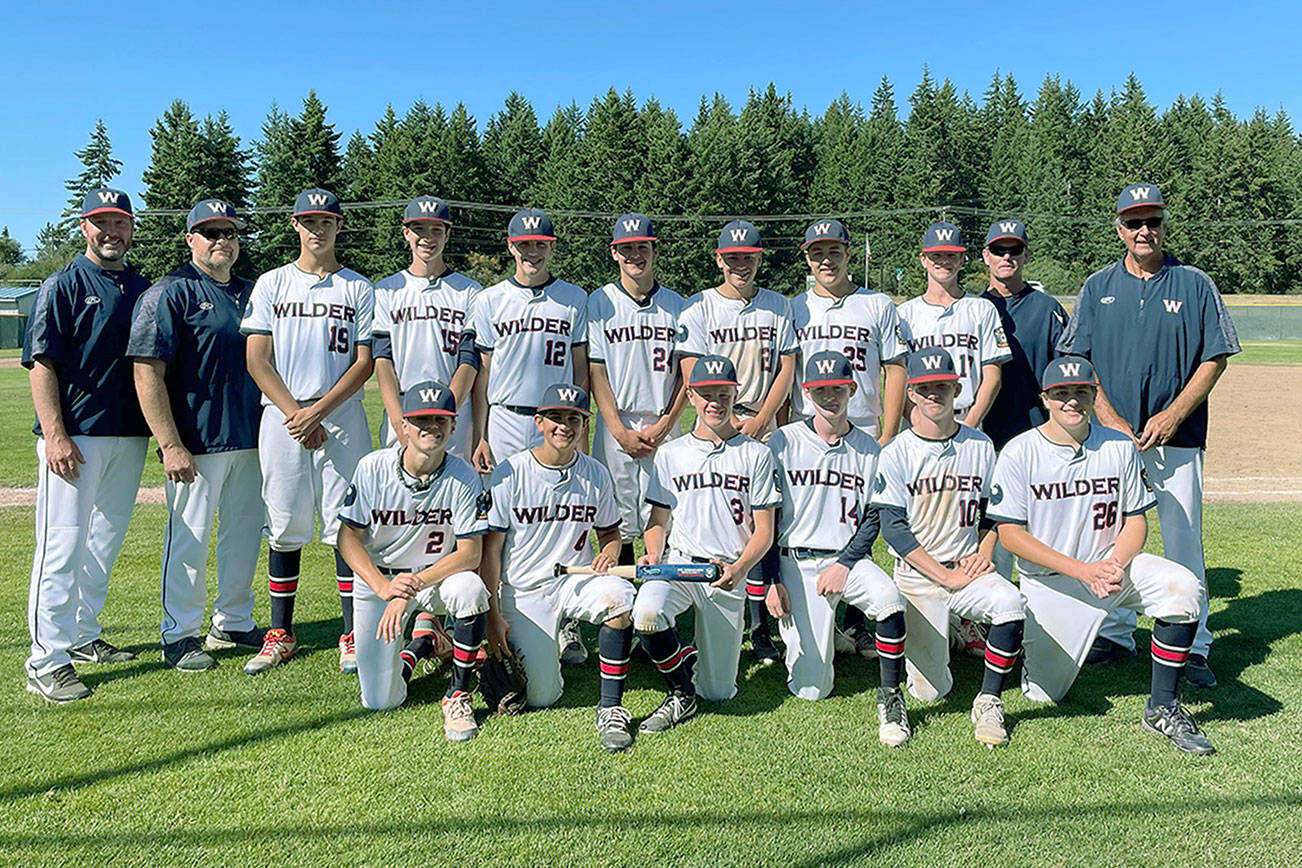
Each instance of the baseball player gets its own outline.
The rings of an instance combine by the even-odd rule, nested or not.
[[[375,283],[374,350],[376,378],[387,413],[381,441],[386,445],[402,438],[401,397],[413,382],[436,381],[449,384],[458,399],[459,416],[449,451],[469,461],[473,423],[469,394],[480,362],[468,329],[468,311],[475,296],[483,289],[478,282],[445,266],[443,253],[452,231],[450,212],[444,201],[432,196],[417,196],[405,206],[402,233],[412,253],[410,266]]]
[[[267,512],[271,624],[259,653],[246,663],[245,672],[254,675],[294,657],[297,645],[292,620],[303,546],[312,540],[315,516],[320,515],[322,543],[336,546],[338,513],[359,459],[370,451],[371,437],[362,403],[362,386],[373,370],[371,351],[374,289],[364,277],[339,265],[335,253],[335,239],[344,219],[338,198],[327,190],[309,189],[297,195],[291,222],[301,240],[298,259],[261,275],[255,283],[241,329],[247,336],[247,368],[264,395],[258,442],[262,475],[262,494]],[[352,610],[353,572],[336,548],[336,579],[344,622],[339,644],[341,672],[356,672]]]
[[[203,648],[260,648],[265,634],[254,625],[252,585],[264,520],[256,436],[261,415],[260,392],[246,369],[246,339],[240,332],[240,321],[251,292],[251,284],[230,271],[240,255],[239,231],[245,226],[230,204],[215,198],[198,202],[187,216],[186,242],[191,252],[191,262],[154,284],[137,302],[127,354],[134,358],[135,387],[146,419],[161,449],[168,516],[162,553],[162,642],[164,663],[184,673],[214,669],[218,662]],[[201,641],[209,544],[218,512],[222,519],[217,534],[217,590],[207,642]]]
[[[1208,629],[1202,530],[1203,455],[1206,444],[1208,395],[1226,366],[1228,357],[1241,351],[1234,325],[1211,277],[1163,252],[1166,229],[1165,202],[1157,185],[1140,183],[1128,186],[1119,194],[1115,228],[1127,251],[1123,258],[1086,279],[1058,349],[1090,358],[1101,385],[1094,408],[1100,423],[1134,437],[1155,494],[1165,556],[1191,570],[1204,584],[1199,629],[1184,673],[1187,681],[1201,687],[1215,687],[1216,679],[1207,663],[1212,637]],[[1110,615],[1099,634],[1105,640],[1096,659],[1132,653],[1134,614],[1126,610]]]
[[[876,619],[875,643],[882,678],[878,692],[879,738],[887,746],[901,746],[911,738],[901,684],[904,675],[905,601],[893,580],[870,559],[870,548],[877,535],[877,515],[868,507],[880,447],[870,433],[851,424],[847,416],[857,388],[855,366],[841,353],[827,351],[811,354],[806,361],[802,389],[812,417],[781,427],[769,441],[783,480],[777,532],[781,563],[781,581],[769,588],[767,601],[785,642],[789,689],[795,696],[813,700],[827,697],[833,686],[833,639],[837,603],[843,601]]]
[[[906,351],[895,306],[886,295],[853,285],[848,277],[850,235],[840,220],[824,219],[813,222],[806,230],[802,248],[816,285],[791,300],[793,326],[802,361],[821,351],[837,351],[849,358],[855,373],[856,388],[848,412],[851,423],[875,436],[881,445],[889,441],[898,431],[903,405],[905,385],[904,358]],[[859,608],[847,606],[843,633],[846,650],[870,654],[876,645]],[[813,414],[799,386],[792,391],[792,413],[807,416]]]
[[[922,700],[934,700],[950,691],[948,626],[950,614],[991,625],[986,640],[984,677],[971,711],[977,741],[993,746],[1008,745],[1001,692],[1022,648],[1025,602],[1016,587],[992,569],[991,558],[996,538],[984,515],[996,453],[988,437],[954,419],[954,401],[963,386],[950,353],[938,346],[911,353],[907,362],[909,399],[915,404],[911,425],[882,449],[871,503],[880,511],[882,535],[895,559],[894,579],[907,599],[906,624],[910,639],[905,662],[909,691]]]
[[[369,453],[359,463],[340,512],[339,549],[362,582],[356,584],[354,596],[357,662],[362,705],[369,709],[393,709],[405,700],[413,669],[429,640],[416,639],[406,649],[398,650],[407,616],[415,610],[451,615],[453,622],[453,662],[451,683],[442,701],[445,737],[451,742],[467,741],[478,734],[470,699],[470,675],[484,634],[490,594],[477,574],[487,524],[487,502],[479,478],[466,461],[448,451],[458,416],[456,394],[445,384],[429,381],[413,383],[404,392],[399,418],[404,429],[395,444]]]
[[[959,228],[952,223],[938,222],[928,228],[924,236],[920,261],[927,274],[927,286],[923,295],[902,303],[897,310],[910,352],[931,347],[943,348],[951,356],[962,386],[955,399],[955,417],[966,426],[980,429],[1001,386],[1001,366],[1012,357],[996,308],[988,300],[966,294],[958,282],[966,248]]]
[[[589,375],[593,400],[599,412],[593,444],[593,456],[611,471],[621,518],[621,564],[634,564],[633,542],[645,530],[651,506],[644,501],[654,453],[661,442],[678,434],[678,420],[687,397],[673,357],[678,318],[686,302],[679,294],[658,284],[653,274],[659,247],[650,218],[636,213],[623,215],[614,222],[610,253],[619,269],[619,278],[589,296],[587,308]]]
[[[1094,368],[1082,357],[1067,356],[1048,363],[1042,375],[1042,393],[1049,420],[1009,442],[996,463],[989,512],[1007,548],[1017,555],[1027,610],[1023,691],[1036,701],[1059,701],[1072,685],[1105,614],[1120,607],[1143,611],[1155,619],[1151,643],[1151,693],[1142,718],[1144,727],[1170,739],[1180,751],[1208,755],[1215,750],[1177,698],[1178,681],[1194,640],[1200,606],[1200,581],[1190,570],[1167,559],[1142,552],[1147,532],[1145,513],[1156,501],[1144,478],[1143,464],[1132,440],[1119,432],[1090,422],[1097,390]]]
[[[535,423],[543,438],[540,444],[499,462],[490,479],[489,533],[484,549],[482,575],[491,595],[488,623],[489,652],[501,653],[510,641],[520,652],[528,682],[527,704],[547,708],[560,698],[563,686],[559,655],[559,626],[564,617],[580,619],[599,626],[600,693],[595,722],[603,749],[614,752],[632,745],[631,716],[622,703],[632,638],[633,585],[626,579],[607,575],[554,575],[554,565],[587,566],[599,572],[615,566],[620,547],[619,516],[609,472],[596,460],[578,451],[579,442],[586,442],[590,402],[586,391],[574,385],[555,383],[545,387],[537,400]],[[595,529],[600,550],[594,556],[588,539]]]
[[[134,396],[131,365],[125,356],[133,306],[150,282],[126,263],[134,228],[131,203],[125,192],[99,187],[85,195],[79,227],[86,240],[85,251],[45,281],[37,294],[24,338],[22,365],[30,370],[39,469],[35,516],[35,548],[27,613],[32,645],[26,663],[27,689],[57,704],[84,699],[92,694],[74,670],[73,662],[116,663],[131,661],[136,656],[103,640],[99,616],[106,600],[110,572],[123,543],[141,477],[149,432]]]
[[[697,359],[711,353],[730,359],[741,383],[733,410],[735,427],[745,435],[765,442],[774,430],[778,412],[788,399],[797,367],[797,349],[789,302],[779,293],[759,287],[756,281],[764,247],[758,229],[748,222],[739,220],[728,223],[719,234],[714,258],[723,278],[719,286],[703,290],[691,299],[681,316],[676,350],[681,357],[683,382],[688,382]],[[746,581],[752,650],[757,661],[767,666],[782,659],[772,640],[770,617],[764,603],[765,581],[758,571]]]
[[[720,355],[704,355],[690,368],[689,397],[698,417],[692,433],[661,445],[655,456],[647,498],[652,507],[641,563],[719,563],[722,571],[719,580],[710,585],[681,582],[648,581],[640,587],[632,615],[645,650],[670,687],[664,701],[638,728],[645,733],[661,733],[693,718],[698,712],[697,694],[710,701],[726,701],[735,695],[746,596],[737,587],[773,543],[774,513],[781,500],[773,456],[766,446],[739,432],[734,425],[734,405],[740,384],[732,361]],[[674,625],[678,616],[689,608],[694,609],[696,647],[682,645]]]

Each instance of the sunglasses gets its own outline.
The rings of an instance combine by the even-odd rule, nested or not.
[[[1123,220],[1121,224],[1131,231],[1137,231],[1143,227],[1154,229],[1160,228],[1164,222],[1164,217],[1149,217],[1147,218],[1132,218]]]
[[[233,240],[238,239],[238,231],[234,228],[225,228],[197,227],[192,231],[210,241],[216,241],[220,239]]]
[[[1005,256],[1020,256],[1024,251],[1026,246],[1018,244],[1011,246],[992,246],[988,248],[991,255],[997,258],[1001,258]]]

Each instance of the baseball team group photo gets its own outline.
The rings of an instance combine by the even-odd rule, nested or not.
[[[176,98],[148,132],[141,186],[131,182],[100,118],[33,249],[0,236],[0,375],[0,518],[10,539],[0,655],[9,749],[0,765],[0,851],[16,862],[391,861],[445,849],[467,863],[850,864],[886,859],[930,862],[1292,864],[1302,806],[1298,537],[1302,458],[1288,434],[1302,419],[1302,234],[1302,143],[1283,111],[1236,117],[1220,93],[1155,107],[1125,67],[1092,102],[1056,75],[1024,100],[1012,75],[997,73],[979,102],[927,69],[903,111],[883,77],[867,110],[845,91],[817,118],[770,83],[736,110],[717,92],[684,133],[672,108],[616,88],[541,122],[518,91],[481,127],[465,106],[415,103],[344,140],[314,89],[294,116],[275,107],[245,146],[218,96],[204,119]]]

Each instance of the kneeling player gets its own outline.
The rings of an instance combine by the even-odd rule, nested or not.
[[[549,707],[559,699],[564,688],[559,658],[561,620],[573,618],[600,625],[598,637],[601,684],[596,723],[603,749],[616,752],[632,744],[631,716],[622,704],[632,637],[631,615],[635,592],[629,580],[607,575],[555,576],[555,565],[587,566],[599,572],[615,567],[620,549],[619,517],[609,470],[577,449],[588,437],[589,397],[584,389],[570,384],[552,384],[544,389],[534,418],[543,442],[499,462],[489,482],[491,506],[482,572],[492,596],[488,627],[489,653],[502,653],[509,640],[520,653],[528,682],[527,703],[534,707]],[[600,550],[593,558],[588,534],[596,529]]]
[[[775,511],[780,502],[772,453],[761,443],[737,431],[732,422],[739,381],[733,363],[723,356],[707,355],[697,360],[688,377],[689,397],[698,417],[692,433],[662,445],[656,455],[646,497],[653,507],[645,538],[647,552],[640,563],[719,563],[722,577],[711,585],[666,581],[647,582],[640,588],[632,617],[645,649],[668,683],[669,692],[662,704],[640,725],[641,732],[656,733],[672,728],[697,714],[697,693],[711,701],[725,701],[735,696],[746,596],[737,586],[772,544]],[[694,608],[697,649],[680,643],[674,619],[689,608]]]
[[[922,700],[943,697],[950,689],[948,626],[950,614],[991,625],[986,644],[984,678],[971,710],[976,740],[995,747],[1008,744],[1001,693],[1021,650],[1025,616],[1024,600],[1015,586],[992,569],[991,557],[996,539],[983,514],[995,458],[993,444],[987,436],[956,421],[953,414],[954,400],[961,388],[952,358],[943,348],[929,348],[912,353],[907,360],[908,397],[913,403],[912,426],[882,448],[872,502],[879,509],[883,536],[895,558],[894,578],[908,601],[906,620],[910,639],[906,662],[909,691]]]
[[[843,601],[877,620],[876,640],[881,676],[878,695],[879,737],[884,744],[897,747],[909,741],[910,733],[902,690],[906,602],[892,579],[871,560],[870,551],[878,529],[877,513],[868,506],[880,447],[870,433],[851,424],[846,415],[856,388],[852,366],[844,354],[820,351],[807,359],[803,383],[803,405],[813,413],[810,418],[779,428],[768,444],[778,462],[783,482],[778,524],[781,582],[768,588],[769,611],[777,618],[785,646],[789,690],[798,697],[814,700],[826,697],[833,687],[833,641],[837,603]]]
[[[1143,476],[1143,464],[1131,438],[1090,421],[1097,390],[1095,372],[1087,359],[1069,356],[1050,362],[1043,373],[1041,398],[1050,416],[1046,423],[1009,441],[996,464],[990,509],[1004,546],[1017,556],[1028,613],[1023,690],[1034,701],[1059,701],[1070,689],[1107,613],[1127,608],[1153,617],[1151,694],[1143,715],[1143,726],[1170,739],[1180,750],[1201,755],[1215,751],[1190,714],[1177,702],[1176,691],[1193,642],[1200,610],[1200,585],[1195,574],[1177,563],[1142,551],[1148,530],[1144,513],[1157,503]]]
[[[408,615],[414,610],[450,615],[453,619],[453,669],[450,685],[442,703],[446,739],[465,742],[478,734],[469,694],[469,675],[484,634],[490,594],[476,573],[487,528],[483,492],[478,476],[466,461],[446,452],[456,424],[457,408],[454,393],[443,383],[423,382],[408,388],[402,399],[403,444],[371,452],[360,461],[340,514],[339,548],[343,556],[362,581],[354,588],[355,643],[362,704],[369,709],[390,709],[404,702],[413,667],[429,639],[419,638],[400,653],[398,644]]]

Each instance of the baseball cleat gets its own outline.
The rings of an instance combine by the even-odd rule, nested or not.
[[[450,696],[445,696],[441,701],[446,739],[451,742],[464,742],[474,738],[480,733],[475,719],[470,694],[462,691],[456,691]]]
[[[971,712],[971,719],[975,726],[974,734],[977,741],[992,747],[997,746],[1006,746],[1009,742],[1009,736],[1005,726],[1003,699],[992,694],[979,693],[974,700]]]
[[[633,744],[632,719],[630,712],[622,706],[611,706],[609,707],[598,707],[596,711],[596,727],[599,734],[602,748],[609,752],[617,752],[626,749]]]
[[[561,649],[560,660],[564,665],[580,665],[587,661],[589,654],[587,648],[583,645],[577,619],[568,619],[562,623],[559,637]]]
[[[1146,706],[1142,719],[1142,724],[1145,729],[1167,737],[1180,751],[1198,755],[1209,755],[1215,753],[1215,749],[1188,711],[1176,701],[1170,705]]]
[[[266,631],[258,628],[242,631],[226,631],[211,626],[204,643],[207,650],[223,650],[237,648],[260,649],[263,643]]]
[[[451,659],[453,655],[453,640],[447,630],[439,619],[431,617],[432,618],[418,618],[416,625],[417,632],[412,635],[414,639],[417,635],[428,636],[433,645],[429,660],[433,661],[434,667],[437,668],[438,664]]]
[[[357,672],[357,665],[354,634],[350,632],[340,636],[338,645],[339,649],[339,668],[341,672],[351,674]]]
[[[1208,663],[1206,656],[1192,653],[1188,657],[1183,672],[1183,677],[1186,682],[1196,687],[1211,689],[1216,687],[1218,682]]]
[[[1100,636],[1095,638],[1085,659],[1085,665],[1105,665],[1122,661],[1136,656],[1136,652],[1132,649]]]
[[[201,641],[196,637],[190,636],[173,643],[167,643],[163,645],[163,662],[168,666],[178,671],[188,673],[206,671],[216,668],[218,664],[216,660],[203,649]]]
[[[98,638],[84,645],[69,650],[69,655],[74,661],[96,663],[123,663],[132,661],[136,659],[136,655],[132,652],[117,648],[101,638]]]
[[[639,732],[653,734],[667,731],[693,718],[698,712],[698,704],[695,695],[688,695],[676,691],[668,694],[657,709],[640,724]]]
[[[864,625],[853,625],[844,631],[845,635],[855,643],[855,651],[861,656],[868,659],[873,659],[877,658],[877,653],[874,632]]]
[[[898,686],[894,688],[878,688],[877,705],[879,716],[879,740],[885,745],[891,747],[901,747],[911,739],[911,732],[908,721],[905,701],[902,689]]]
[[[851,655],[857,653],[857,646],[854,639],[845,631],[838,628],[834,630],[834,652],[836,656],[840,656]]]
[[[986,649],[986,636],[984,626],[965,619],[960,621],[957,630],[957,638],[955,643],[963,653],[969,656],[980,658],[984,658]]]
[[[763,666],[771,666],[781,660],[781,654],[774,643],[771,634],[765,629],[752,630],[751,637],[752,653],[757,663]]]
[[[67,703],[87,698],[92,695],[91,689],[85,685],[77,674],[72,664],[66,664],[50,672],[39,676],[29,676],[26,687],[28,691],[40,695],[48,701],[59,704]]]
[[[279,665],[294,657],[296,650],[296,639],[283,629],[275,628],[266,631],[261,649],[258,654],[249,660],[244,667],[244,672],[251,675],[260,673],[268,669]]]

